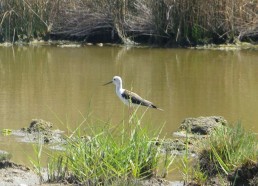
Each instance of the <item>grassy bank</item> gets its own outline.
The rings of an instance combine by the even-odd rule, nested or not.
[[[150,131],[142,126],[141,120],[143,116],[138,119],[136,112],[129,122],[123,121],[117,125],[102,122],[97,120],[93,121],[90,116],[84,118],[83,122],[64,139],[64,142],[59,145],[56,151],[51,150],[45,151],[41,143],[35,145],[35,153],[37,158],[31,161],[38,175],[42,176],[44,171],[42,160],[42,154],[46,153],[48,157],[47,166],[47,172],[48,182],[66,182],[74,184],[93,185],[141,185],[143,180],[149,180],[153,178],[165,178],[172,170],[180,172],[185,185],[257,185],[258,181],[258,141],[256,135],[246,130],[239,124],[232,126],[227,126],[221,125],[214,129],[211,134],[202,138],[199,137],[195,138],[186,135],[184,146],[173,146],[174,142],[179,140],[170,140],[160,136],[161,130]],[[172,149],[180,149],[180,154]],[[192,152],[195,152],[195,156],[192,156]]]
[[[109,42],[122,42],[128,44],[134,44],[135,42],[165,45],[185,45],[204,44],[218,42],[232,42],[235,40],[248,40],[252,39],[257,42],[258,30],[257,32],[258,25],[257,16],[258,2],[250,0],[224,0],[204,1],[182,0],[134,0],[130,1],[126,0],[56,0],[2,0],[0,6],[0,41],[14,42],[19,40],[26,41],[36,38],[40,38],[47,39],[51,38],[60,39],[73,39],[86,41]]]
[[[164,139],[160,137],[160,133],[147,131],[147,130],[140,126],[141,119],[133,118],[131,123],[124,122],[116,126],[111,127],[106,123],[104,127],[96,127],[98,122],[94,122],[94,125],[88,122],[90,119],[85,119],[72,134],[67,136],[64,144],[61,144],[59,148],[64,150],[58,151],[53,151],[48,154],[49,160],[47,164],[47,173],[49,182],[63,182],[65,181],[73,184],[94,185],[127,185],[125,184],[136,185],[141,180],[159,177],[165,178],[174,159],[174,155],[167,152],[162,145]],[[37,158],[32,161],[34,167],[38,174],[42,176],[43,172],[43,166],[41,163],[41,157],[44,150],[42,144],[38,144],[35,148],[35,153],[37,154]]]
[[[258,143],[257,136],[249,131],[245,131],[241,124],[238,124],[234,126],[225,126],[217,128],[202,144],[202,147],[198,154],[198,161],[194,164],[193,169],[191,176],[191,181],[201,185],[204,184],[221,184],[228,185],[230,182],[230,185],[257,185],[258,171]]]

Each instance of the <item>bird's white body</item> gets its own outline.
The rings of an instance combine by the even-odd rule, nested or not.
[[[125,99],[122,95],[124,94],[125,90],[124,88],[123,90],[122,83],[122,79],[118,76],[116,76],[114,77],[112,82],[115,84],[116,88],[116,93],[118,97],[119,97],[122,102],[128,106],[132,106],[135,104],[131,104],[129,101],[131,100]],[[115,78],[115,82],[114,80]]]
[[[128,100],[124,99],[122,96],[125,90],[125,89],[122,88],[122,81],[121,84],[117,85],[116,86],[116,92],[117,96],[121,99],[119,100],[122,100],[123,103],[129,106],[129,104]]]

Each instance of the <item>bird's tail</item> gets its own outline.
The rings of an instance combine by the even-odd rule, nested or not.
[[[158,106],[152,105],[151,106],[151,107],[161,111],[165,111],[163,109],[156,107]]]
[[[163,109],[156,107],[157,110],[164,111]]]

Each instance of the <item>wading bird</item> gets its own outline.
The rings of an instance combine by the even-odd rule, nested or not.
[[[116,88],[116,92],[117,96],[121,99],[123,103],[129,106],[129,108],[132,106],[137,106],[139,105],[148,107],[164,111],[153,104],[153,103],[140,97],[139,95],[135,93],[125,89],[123,89],[122,85],[122,81],[121,77],[117,76],[114,76],[112,80],[112,81],[109,82],[104,84],[104,85],[102,86],[107,85],[112,83],[115,84]]]

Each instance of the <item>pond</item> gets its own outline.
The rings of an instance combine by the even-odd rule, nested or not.
[[[226,51],[182,49],[136,48],[113,46],[85,46],[76,48],[52,46],[26,46],[0,47],[0,117],[1,129],[18,129],[28,126],[31,120],[37,118],[52,122],[55,128],[68,132],[74,130],[90,112],[93,120],[108,122],[115,125],[128,118],[128,108],[116,97],[114,85],[102,86],[106,82],[110,81],[114,75],[122,76],[124,87],[137,93],[143,97],[151,101],[164,110],[148,109],[143,118],[143,125],[152,130],[158,130],[164,125],[162,134],[171,137],[173,132],[177,130],[181,122],[188,117],[193,117],[217,115],[222,116],[231,123],[241,121],[247,130],[258,132],[257,122],[258,118],[258,52],[253,50],[236,50]],[[0,149],[5,150],[13,154],[12,160],[19,163],[28,164],[28,157],[33,155],[33,149],[30,144],[21,143],[16,137],[1,135],[0,140]],[[139,107],[139,113],[144,113],[147,109]],[[95,123],[100,127],[100,122]]]

